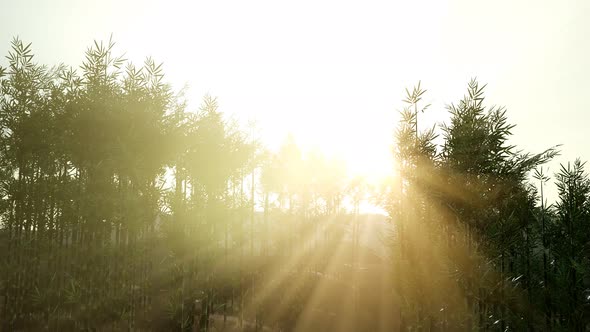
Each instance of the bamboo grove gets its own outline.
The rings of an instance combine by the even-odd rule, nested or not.
[[[581,160],[563,166],[552,178],[543,165],[558,154],[557,146],[537,154],[525,153],[508,144],[512,127],[503,108],[484,106],[483,87],[471,80],[464,99],[448,107],[449,122],[422,132],[417,123],[423,113],[432,111],[421,102],[425,91],[419,86],[408,92],[393,146],[397,175],[376,189],[357,179],[349,179],[340,163],[315,153],[303,154],[290,136],[276,153],[268,150],[248,130],[220,113],[216,99],[206,96],[197,112],[190,109],[182,92],[177,93],[165,82],[162,67],[148,58],[140,68],[113,54],[114,43],[95,43],[87,51],[80,71],[61,65],[50,68],[36,63],[30,46],[14,38],[6,66],[0,70],[0,331],[190,331],[239,330],[358,331],[584,330],[590,326],[590,243],[590,182]],[[359,214],[359,206],[367,197],[386,208],[393,228],[383,236],[388,256],[379,258],[358,243],[370,218]],[[559,194],[556,204],[547,204],[544,190],[555,181]]]
[[[291,137],[277,153],[266,151],[245,129],[222,115],[214,98],[205,97],[199,111],[189,111],[182,92],[175,95],[163,79],[162,67],[149,58],[140,69],[113,54],[113,43],[96,43],[88,49],[80,74],[64,65],[51,68],[35,64],[30,46],[14,38],[7,68],[0,68],[2,204],[1,209],[0,326],[3,331],[32,330],[69,331],[87,330],[132,331],[208,330],[216,317],[223,317],[222,327],[237,317],[241,329],[269,326],[285,329],[294,327],[320,271],[326,270],[333,253],[328,249],[339,244],[352,217],[344,212],[345,203],[360,186],[347,184],[340,164],[313,153],[305,158]],[[289,298],[277,290],[290,288]],[[330,272],[344,279],[341,270]]]
[[[419,85],[407,93],[394,147],[400,180],[390,186],[387,206],[398,230],[392,241],[395,293],[401,306],[400,315],[401,330],[571,331],[587,331],[590,321],[590,273],[589,269],[590,183],[581,160],[562,166],[555,176],[558,193],[557,203],[548,205],[544,191],[550,179],[543,165],[558,154],[557,147],[535,154],[524,153],[508,143],[513,125],[508,123],[505,108],[484,106],[484,87],[474,80],[468,84],[467,95],[456,104],[449,105],[450,120],[438,128],[419,131],[417,124],[420,117],[429,107],[421,102],[425,91]]]

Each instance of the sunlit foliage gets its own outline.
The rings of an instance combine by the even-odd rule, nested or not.
[[[541,167],[558,153],[556,147],[536,154],[524,153],[509,143],[513,128],[506,109],[484,105],[484,87],[472,79],[462,100],[447,107],[450,119],[444,124],[422,129],[422,116],[439,111],[422,102],[427,92],[418,84],[406,96],[394,136],[395,175],[375,187],[358,177],[350,178],[341,162],[313,151],[303,151],[292,136],[287,136],[278,151],[269,151],[256,137],[256,132],[224,114],[216,98],[205,95],[198,110],[189,109],[183,91],[177,92],[165,82],[163,66],[149,57],[140,68],[116,55],[114,42],[92,44],[79,71],[62,65],[51,68],[35,63],[30,45],[14,38],[6,67],[0,69],[0,329],[8,331],[153,331],[236,330],[361,331],[422,330],[463,331],[480,330],[583,330],[589,327],[590,271],[590,181],[581,160],[564,166],[555,175],[559,200],[548,206],[544,191],[550,179]],[[361,203],[379,202],[389,215],[389,225],[360,211]]]
[[[434,131],[417,132],[416,122],[420,114],[418,104],[423,93],[419,85],[408,95],[396,136],[395,154],[397,161],[400,181],[389,188],[390,198],[386,204],[397,227],[392,241],[395,287],[400,307],[400,329],[485,330],[582,330],[588,326],[586,291],[589,287],[584,250],[589,241],[582,239],[588,219],[588,180],[581,161],[565,167],[556,175],[560,198],[557,205],[548,207],[544,201],[543,187],[549,178],[538,168],[557,154],[555,147],[538,154],[523,153],[508,143],[513,125],[509,124],[504,108],[484,106],[484,87],[474,80],[468,84],[467,95],[457,104],[448,105],[450,120],[440,127],[443,138],[441,145],[436,145]],[[531,181],[531,174],[540,183],[541,195]]]
[[[0,321],[3,330],[189,330],[198,326],[207,330],[217,316],[239,318],[239,325],[295,327],[316,282],[310,278],[329,266],[331,251],[345,235],[347,220],[342,203],[346,195],[346,178],[341,166],[318,155],[303,155],[291,137],[277,153],[267,151],[242,126],[221,113],[216,99],[207,95],[198,110],[188,110],[182,91],[176,94],[164,81],[162,65],[148,58],[140,68],[114,54],[114,42],[92,44],[79,71],[61,65],[51,69],[34,63],[31,47],[14,38],[7,68],[0,68],[1,181],[0,272]],[[284,298],[270,288],[292,287],[291,296]]]

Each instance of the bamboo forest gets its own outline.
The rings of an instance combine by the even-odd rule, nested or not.
[[[575,159],[548,166],[563,151],[560,139],[538,151],[527,151],[513,143],[513,108],[490,104],[485,94],[492,85],[475,78],[464,82],[462,97],[443,107],[429,105],[430,88],[417,80],[408,83],[408,89],[391,93],[405,96],[388,110],[400,117],[389,132],[392,163],[389,176],[373,183],[360,176],[349,176],[342,160],[301,148],[296,137],[285,132],[279,148],[272,148],[256,136],[257,129],[224,113],[224,103],[211,94],[195,101],[167,80],[164,65],[150,57],[138,65],[114,51],[114,41],[91,42],[77,67],[39,63],[33,45],[15,36],[0,68],[0,331],[589,331],[590,323],[590,180],[585,160]],[[446,120],[428,127],[421,124],[431,112],[445,113]]]

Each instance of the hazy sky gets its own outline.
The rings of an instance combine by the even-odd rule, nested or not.
[[[305,148],[313,146],[343,156],[357,173],[383,172],[386,167],[404,87],[412,87],[419,79],[428,90],[426,100],[434,105],[420,122],[428,125],[446,119],[444,105],[462,98],[469,78],[477,76],[487,87],[487,103],[507,106],[510,122],[517,124],[512,142],[532,153],[557,144],[563,144],[560,163],[579,157],[590,160],[588,141],[590,101],[590,61],[590,1],[358,1],[149,1],[76,1],[72,0],[32,1],[0,0],[0,53],[5,55],[13,35],[32,43],[38,62],[49,64],[63,63],[80,65],[86,48],[96,39],[106,41],[112,32],[119,52],[139,64],[148,55],[163,63],[169,81],[177,88],[190,84],[190,99],[196,104],[205,93],[217,96],[222,110],[244,120],[255,119],[261,129],[260,136],[272,147],[277,146],[290,131]],[[552,163],[550,171],[557,171],[557,163]]]

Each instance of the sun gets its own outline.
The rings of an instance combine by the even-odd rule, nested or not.
[[[348,152],[345,160],[349,176],[356,177],[361,177],[370,182],[380,181],[387,177],[392,173],[393,167],[393,158],[390,152],[385,149],[380,149],[368,145],[363,149]]]

